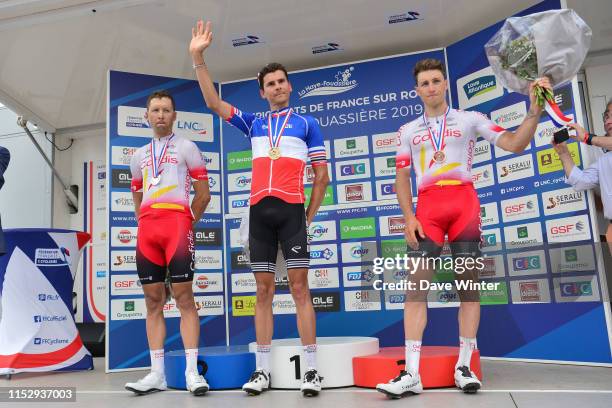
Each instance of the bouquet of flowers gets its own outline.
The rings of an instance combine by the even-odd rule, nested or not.
[[[561,9],[542,12],[520,17],[512,17],[506,20],[502,27],[485,45],[485,52],[492,68],[504,86],[512,91],[528,95],[530,83],[539,77],[547,76],[554,87],[570,81],[582,66],[590,45],[592,33],[587,24],[571,9]],[[536,87],[535,91],[538,105],[543,106],[559,127],[569,122],[554,102],[554,94],[540,87]]]

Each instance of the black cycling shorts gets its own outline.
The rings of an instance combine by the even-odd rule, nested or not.
[[[306,219],[304,205],[299,203],[295,204],[288,203],[276,197],[270,196],[264,198],[250,208],[249,229],[249,246],[251,267],[253,272],[275,272],[279,242],[287,265],[287,269],[309,268],[309,254],[307,240]]]

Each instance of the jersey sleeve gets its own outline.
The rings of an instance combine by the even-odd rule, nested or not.
[[[143,186],[143,178],[142,171],[140,166],[141,160],[141,149],[138,149],[132,156],[130,162],[130,170],[132,179],[131,182],[131,191],[136,192],[141,191]]]
[[[396,167],[397,171],[402,168],[406,168],[410,169],[412,162],[412,153],[410,144],[407,136],[408,136],[405,132],[406,126],[404,125],[398,130],[397,137]]]
[[[192,179],[197,180],[208,180],[208,176],[206,167],[205,162],[199,149],[193,141],[189,140],[184,140],[181,146],[181,155],[184,157],[189,174]]]
[[[326,165],[327,163],[326,152],[322,134],[319,126],[315,119],[311,117],[307,117],[306,123],[308,128],[306,134],[306,142],[308,149],[308,156],[312,166]]]
[[[499,126],[492,121],[485,115],[479,112],[472,112],[473,118],[473,125],[475,130],[477,134],[481,136],[495,146],[500,136],[507,130]]]
[[[240,130],[246,135],[250,137],[253,123],[256,118],[256,114],[241,111],[232,105],[230,117],[225,120]]]

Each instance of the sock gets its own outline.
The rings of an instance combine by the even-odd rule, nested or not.
[[[157,372],[165,376],[164,361],[164,349],[159,349],[157,350],[150,350],[151,370],[153,372]]]
[[[317,346],[316,344],[310,344],[312,345],[307,345],[303,346],[304,355],[306,360],[307,370],[314,369],[316,370],[317,366],[316,356]]]
[[[417,375],[419,371],[419,367],[421,347],[421,341],[409,340],[405,340],[405,360],[406,362],[405,367],[405,371],[413,375]]]
[[[476,338],[470,338],[460,337],[460,348],[459,357],[455,367],[455,369],[462,366],[467,366],[469,369],[473,350],[477,349],[477,343]]]
[[[256,370],[262,370],[266,372],[266,373],[270,373],[270,359],[271,345],[263,345],[257,344],[256,355]]]
[[[186,368],[185,372],[186,374],[192,372],[198,372],[197,363],[198,351],[197,347],[192,349],[187,349],[185,350],[186,362]]]

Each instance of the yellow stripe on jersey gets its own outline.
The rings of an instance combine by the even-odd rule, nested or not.
[[[154,199],[153,200],[158,198],[164,194],[178,187],[178,185],[171,185],[169,186],[168,186],[161,188],[150,195],[150,199]]]
[[[462,183],[462,181],[458,180],[440,180],[436,182],[435,185],[441,186],[454,185],[461,185]]]
[[[452,170],[462,165],[461,164],[461,163],[456,162],[454,163],[450,163],[446,165],[445,165],[438,169],[431,175],[436,176]]]
[[[182,205],[170,203],[156,203],[151,205],[151,208],[160,209],[170,209],[183,210],[184,208]]]
[[[426,152],[422,145],[420,148],[420,158],[421,172],[424,173],[426,168]]]

